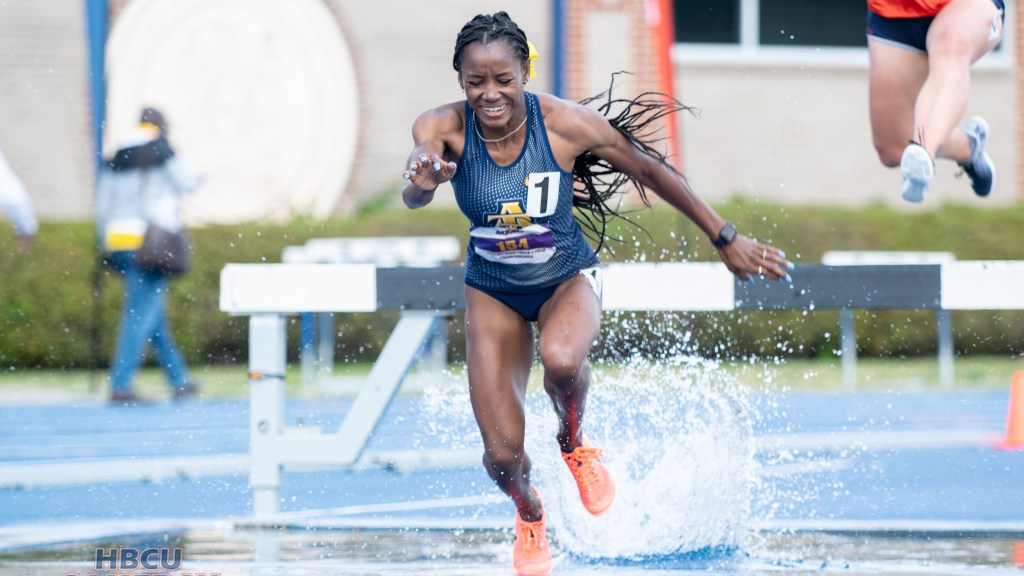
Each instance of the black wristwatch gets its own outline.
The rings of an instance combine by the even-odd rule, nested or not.
[[[712,240],[712,244],[717,248],[722,248],[732,243],[736,236],[737,232],[733,224],[727,221],[719,233],[718,237]]]

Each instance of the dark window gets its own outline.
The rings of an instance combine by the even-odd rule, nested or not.
[[[867,9],[865,0],[760,0],[760,44],[775,46],[807,46],[860,47],[867,46],[865,33]]]
[[[740,0],[674,0],[673,9],[677,42],[700,43],[727,43],[738,44],[740,36]]]
[[[866,47],[866,0],[759,0],[759,28],[760,44],[770,46],[815,46]],[[676,42],[732,44],[740,44],[741,0],[673,0]]]

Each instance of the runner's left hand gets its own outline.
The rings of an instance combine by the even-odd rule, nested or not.
[[[792,279],[788,272],[794,269],[793,263],[787,260],[784,252],[773,246],[756,242],[742,235],[737,235],[733,242],[723,247],[718,249],[720,257],[730,271],[743,281],[751,281],[756,277],[766,278],[785,283],[791,283]]]

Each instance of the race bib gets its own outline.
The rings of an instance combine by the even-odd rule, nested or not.
[[[544,225],[534,224],[518,229],[513,229],[490,227],[477,227],[470,231],[474,252],[488,261],[509,264],[537,264],[547,262],[555,253],[554,237],[550,228]]]

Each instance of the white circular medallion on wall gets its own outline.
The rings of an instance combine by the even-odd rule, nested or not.
[[[152,106],[162,110],[170,126],[169,138],[179,157],[204,177],[199,189],[184,202],[184,219],[191,224],[237,223],[266,220],[283,221],[297,214],[326,219],[339,203],[354,162],[359,116],[356,76],[349,49],[336,18],[321,0],[131,0],[113,23],[107,46],[107,117],[104,141],[105,156],[112,154],[119,136],[136,124],[143,107]]]

